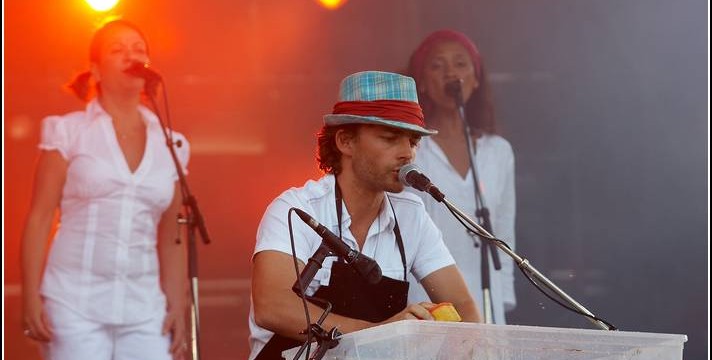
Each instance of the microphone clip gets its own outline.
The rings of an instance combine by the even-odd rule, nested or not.
[[[292,287],[292,291],[301,297],[302,295],[302,291],[305,291],[315,276],[318,270],[321,269],[323,263],[326,257],[334,255],[331,250],[324,242],[320,246],[309,259],[307,263]]]
[[[311,334],[310,338],[315,338],[317,342],[317,350],[308,358],[311,359],[318,360],[322,359],[327,351],[338,346],[342,333],[335,326],[328,332],[321,327],[326,314],[331,311],[327,309],[320,319],[317,323],[311,323],[307,329],[300,331],[301,335]],[[309,336],[308,339],[300,348],[293,359],[300,359],[302,354],[307,346],[309,345]]]

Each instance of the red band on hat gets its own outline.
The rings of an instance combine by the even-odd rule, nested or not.
[[[377,117],[388,120],[403,122],[419,126],[425,128],[424,116],[421,108],[419,104],[415,102],[392,100],[377,100],[373,101],[348,101],[338,102],[334,105],[333,114],[339,114]]]

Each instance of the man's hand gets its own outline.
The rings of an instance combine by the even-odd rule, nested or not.
[[[435,320],[429,310],[427,310],[436,305],[429,302],[420,302],[422,303],[408,305],[405,309],[388,319],[378,324],[380,325],[397,321],[404,320]]]

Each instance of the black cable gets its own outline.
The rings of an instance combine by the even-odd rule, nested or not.
[[[511,250],[511,248],[505,241],[498,239],[494,237],[489,237],[481,233],[477,230],[470,227],[470,225],[463,221],[459,214],[455,212],[449,207],[445,206],[457,220],[470,232],[483,239],[489,240],[490,241],[494,241],[503,244],[507,248]],[[485,246],[484,242],[481,246]]]
[[[295,355],[295,359],[299,358],[306,347],[305,359],[310,359],[311,344],[316,331],[319,345],[322,346],[323,335],[328,334],[320,327],[326,318],[331,312],[333,305],[327,300],[311,296],[306,296],[305,289],[308,285],[303,283],[301,274],[299,270],[298,259],[296,255],[296,251],[291,215],[295,208],[290,208],[288,212],[288,225],[290,238],[290,242],[294,267],[297,278],[296,283],[298,284],[299,294],[303,305],[307,323],[305,332],[307,336],[307,340]],[[307,300],[321,306],[324,310],[315,324],[312,324],[309,310]],[[317,352],[313,355],[319,356],[319,348],[317,348]],[[328,248],[322,243],[322,247]],[[322,250],[320,248],[315,254]]]
[[[589,318],[593,320],[602,322],[612,331],[618,330],[618,328],[612,324],[605,320],[594,315],[587,314],[564,303],[560,301],[545,291],[541,285],[527,273],[523,266],[517,265],[520,270],[528,281],[538,290],[548,298],[566,309],[582,316]]]
[[[296,255],[295,243],[294,239],[292,223],[291,219],[291,215],[295,208],[290,208],[288,212],[288,226],[289,230],[290,242],[292,253],[293,262],[297,280],[298,284],[299,282],[300,297],[302,301],[306,318],[307,339],[306,358],[307,360],[309,358],[311,339],[311,320],[305,293],[305,284],[303,284],[300,278],[300,273],[298,263],[298,259]]]

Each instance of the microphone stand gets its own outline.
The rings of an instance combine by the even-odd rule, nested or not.
[[[470,218],[447,199],[443,198],[442,201],[447,207],[451,211],[477,231],[477,235],[482,239],[487,239],[489,243],[496,246],[510,256],[521,269],[545,285],[550,290],[558,295],[559,297],[572,306],[579,312],[585,315],[588,320],[601,329],[606,330],[615,330],[615,327],[600,320],[596,316],[567,294],[541,273],[526,259],[521,257],[482,227]]]
[[[458,110],[459,117],[463,124],[463,129],[468,151],[468,158],[473,177],[474,192],[476,209],[475,216],[480,219],[482,225],[488,232],[492,231],[491,223],[488,209],[485,204],[476,169],[475,167],[474,154],[476,150],[472,141],[471,130],[466,118],[464,107],[464,101],[461,88],[461,80],[458,80],[456,91],[448,92],[454,97]],[[485,323],[490,324],[494,323],[492,294],[491,293],[491,278],[489,262],[489,254],[491,254],[493,263],[495,270],[501,270],[501,263],[497,252],[492,243],[484,240],[480,235],[481,269],[481,286],[483,293],[483,302]],[[474,246],[477,247],[476,241]]]
[[[155,98],[157,85],[163,79],[145,79],[145,92],[150,100],[158,118],[172,159],[174,163],[178,177],[182,198],[182,202],[186,215],[179,214],[176,220],[179,225],[187,225],[188,253],[188,276],[190,280],[191,298],[191,351],[193,360],[199,360],[200,356],[199,337],[199,314],[198,291],[198,277],[196,235],[196,229],[205,245],[210,243],[210,238],[201,212],[198,206],[197,201],[190,191],[185,174],[176,154],[174,146],[182,146],[181,141],[174,142],[172,135],[159,113]],[[166,100],[165,84],[163,90],[164,100]],[[167,115],[169,110],[165,103]],[[170,123],[170,117],[166,118]],[[180,242],[179,238],[175,241]]]
[[[316,350],[309,359],[316,360],[322,359],[326,352],[330,349],[338,345],[341,334],[335,326],[327,333],[321,326],[331,311],[332,305],[327,301],[314,297],[304,295],[304,299],[314,302],[320,303],[325,306],[324,311],[316,323],[309,324],[309,328],[300,333],[309,335],[307,340],[300,348],[293,359],[297,360],[310,344],[310,340],[311,336],[316,337],[318,346]],[[331,255],[331,250],[327,244],[323,242],[309,260],[307,264],[293,285],[292,290],[301,297],[303,295],[303,291],[313,279],[317,272],[322,266],[323,262],[327,256]]]

